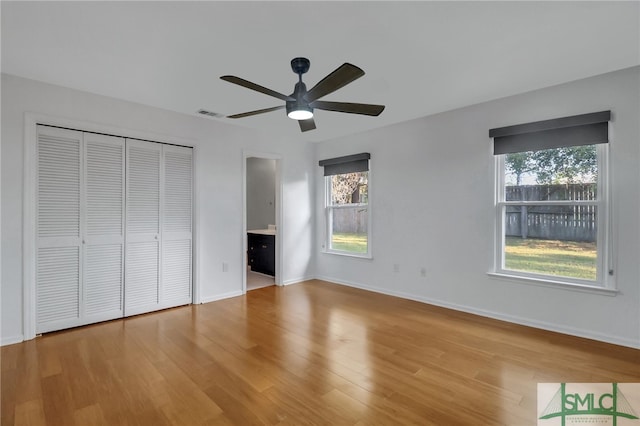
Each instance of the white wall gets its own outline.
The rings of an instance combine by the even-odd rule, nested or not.
[[[316,148],[316,267],[321,278],[332,281],[534,326],[640,348],[640,210],[639,206],[640,170],[640,67],[624,70],[435,115],[372,131],[318,144]],[[493,265],[494,213],[494,162],[489,128],[598,111],[612,109],[612,139],[610,146],[615,265],[618,294],[613,296],[545,287],[487,276]],[[372,261],[321,253],[324,232],[323,185],[318,160],[360,152],[371,152]],[[427,278],[419,276],[422,266],[427,270]],[[398,273],[393,273],[393,263],[401,266]]]
[[[285,261],[282,280],[285,285],[315,276],[333,281],[545,328],[640,348],[640,123],[640,68],[633,68],[452,111],[312,146],[296,140],[285,140],[208,119],[184,115],[2,74],[1,216],[1,344],[19,341],[22,337],[22,223],[24,116],[27,111],[130,130],[187,139],[196,147],[197,257],[195,263],[204,301],[240,294],[242,283],[242,183],[243,150],[269,152],[282,157],[283,217],[280,233]],[[493,159],[488,130],[494,127],[602,110],[613,110],[613,134],[610,150],[613,198],[615,267],[619,293],[616,297],[532,285],[489,277],[493,248]],[[341,257],[320,252],[323,238],[323,180],[317,160],[361,152],[372,153],[371,195],[373,260]],[[426,267],[428,278],[420,278],[420,267]],[[222,273],[222,262],[229,262],[229,272]],[[400,272],[393,273],[393,264],[400,264]]]
[[[128,130],[155,134],[160,142],[165,137],[184,138],[195,146],[196,214],[200,220],[196,232],[195,272],[200,284],[202,301],[206,301],[241,294],[243,261],[242,242],[242,191],[243,150],[267,152],[282,157],[283,217],[280,233],[283,244],[284,266],[281,279],[286,284],[314,276],[312,249],[313,239],[312,209],[313,203],[312,165],[313,147],[297,140],[281,140],[263,133],[232,126],[210,119],[185,115],[3,74],[2,78],[1,229],[2,240],[1,327],[1,344],[21,341],[23,334],[22,236],[23,230],[23,152],[25,111],[123,129],[124,136]],[[222,261],[229,264],[229,272],[222,272]]]
[[[275,204],[276,160],[263,158],[252,157],[248,157],[246,167],[246,193],[247,225],[247,230],[258,229],[266,229],[269,224],[275,224]]]

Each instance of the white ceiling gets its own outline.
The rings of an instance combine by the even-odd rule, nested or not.
[[[219,75],[233,74],[286,94],[292,93],[297,76],[290,70],[290,60],[298,55],[311,59],[311,69],[303,78],[309,88],[344,62],[350,62],[364,69],[367,75],[323,99],[339,101],[385,104],[386,109],[378,118],[317,110],[315,117],[318,129],[303,134],[283,110],[237,120],[213,119],[310,141],[329,139],[481,102],[640,64],[640,2],[628,2],[305,2],[1,2],[2,72],[192,115],[202,108],[227,115],[279,105],[282,101],[220,80]]]

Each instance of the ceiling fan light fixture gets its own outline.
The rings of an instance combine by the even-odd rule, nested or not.
[[[288,117],[295,120],[305,120],[309,119],[313,117],[313,113],[309,110],[301,109],[297,110],[295,110],[288,113]]]
[[[309,119],[313,117],[313,111],[310,106],[298,103],[294,103],[291,105],[287,105],[287,114],[289,118],[296,120],[305,120]]]

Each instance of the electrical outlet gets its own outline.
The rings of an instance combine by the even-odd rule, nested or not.
[[[425,267],[422,267],[420,270],[420,276],[422,277],[426,277],[427,275],[427,271]]]
[[[397,273],[400,271],[400,267],[399,264],[394,264],[393,266],[393,270],[396,274]]]
[[[227,262],[223,262],[222,265],[222,272],[228,272],[228,264]]]

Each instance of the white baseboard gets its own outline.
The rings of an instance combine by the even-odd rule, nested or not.
[[[283,281],[282,284],[284,286],[295,284],[306,281],[311,280],[316,278],[314,277],[301,277],[299,278],[291,279]]]
[[[201,303],[209,303],[211,302],[220,300],[239,296],[243,295],[242,291],[240,290],[235,290],[237,291],[233,291],[229,292],[201,298]]]
[[[640,341],[636,341],[620,336],[615,336],[567,326],[561,326],[552,323],[480,309],[465,305],[461,305],[411,294],[373,287],[359,283],[352,282],[324,276],[319,276],[317,279],[337,284],[397,297],[403,298],[454,310],[473,314],[517,324],[579,337],[586,338],[636,349],[640,349]]]
[[[3,337],[0,341],[0,346],[4,346],[23,342],[24,341],[24,337],[23,335],[19,335],[17,336],[7,337]]]

